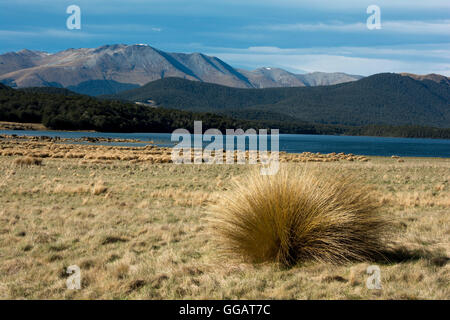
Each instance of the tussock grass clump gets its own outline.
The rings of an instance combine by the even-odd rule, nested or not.
[[[97,181],[93,186],[91,192],[94,195],[99,195],[104,193],[108,191],[108,189],[104,184],[104,182],[100,180],[101,181]]]
[[[378,202],[372,198],[370,188],[354,181],[354,177],[324,174],[314,170],[295,171],[288,169],[281,169],[276,176],[261,176],[258,171],[251,173],[235,185],[234,189],[214,207],[213,229],[223,253],[234,256],[238,256],[251,263],[278,262],[284,265],[293,265],[299,262],[311,260],[322,262],[340,263],[353,260],[364,261],[378,255],[382,251],[388,225],[385,219],[380,215]]]
[[[24,157],[18,158],[14,160],[14,164],[20,166],[25,166],[38,165],[36,166],[42,165],[42,159],[28,156],[26,157]]]
[[[106,192],[108,189],[107,187],[102,184],[97,184],[99,185],[96,185],[92,188],[91,193],[94,195],[99,195]]]

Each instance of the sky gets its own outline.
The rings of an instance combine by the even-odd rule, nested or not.
[[[344,72],[352,74],[368,75],[383,72],[408,72],[420,74],[437,73],[450,76],[450,0],[230,0],[13,0],[0,0],[0,53],[25,49],[46,51],[52,53],[70,48],[97,47],[107,44],[146,44],[168,52],[199,52],[216,56],[235,67],[247,69],[262,67],[277,67],[299,73],[319,71],[326,72]],[[81,10],[81,29],[69,30],[65,24],[70,15],[65,12],[69,5],[78,5]],[[372,15],[367,13],[369,5],[378,5],[381,13],[381,29],[368,30],[366,20]]]

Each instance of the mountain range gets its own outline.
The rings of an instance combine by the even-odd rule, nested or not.
[[[0,82],[14,88],[33,87],[55,87],[66,88],[78,93],[93,95],[113,94],[144,85],[152,81],[170,77],[176,77],[190,80],[210,83],[239,88],[302,87],[325,85],[330,85],[359,80],[362,76],[339,73],[326,73],[318,72],[307,74],[295,74],[282,69],[266,67],[251,71],[234,68],[218,58],[198,53],[189,54],[164,52],[148,45],[131,45],[117,44],[93,48],[70,49],[52,54],[39,51],[24,50],[17,52],[11,52],[0,55]]]
[[[426,75],[385,73],[365,77],[340,73],[322,73],[296,74],[277,68],[265,67],[251,71],[234,68],[218,58],[198,53],[168,53],[146,45],[104,45],[98,48],[69,49],[53,54],[38,51],[24,50],[0,55],[0,82],[10,87],[38,96],[49,94],[73,98],[73,92],[127,103],[121,105],[139,105],[144,108],[180,109],[189,112],[206,112],[244,121],[275,121],[292,124],[305,123],[330,126],[364,126],[371,125],[394,126],[405,125],[450,128],[450,79],[444,76],[435,74]],[[14,99],[5,98],[2,103],[11,117],[26,119],[28,114],[33,114],[33,104],[24,107],[16,115]],[[89,104],[96,104],[95,100],[78,97],[84,108],[89,108]],[[32,96],[28,96],[22,101],[33,101]],[[43,106],[49,104],[50,99],[45,98]]]

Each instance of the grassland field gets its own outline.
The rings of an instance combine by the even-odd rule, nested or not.
[[[313,167],[322,171],[356,175],[363,181],[372,186],[374,194],[395,226],[389,260],[347,263],[341,265],[307,262],[288,268],[273,263],[251,264],[229,260],[218,253],[208,221],[211,206],[218,203],[225,192],[229,192],[231,182],[247,173],[255,165],[179,165],[170,163],[170,149],[151,147],[123,147],[65,144],[47,141],[0,139],[0,299],[347,299],[450,299],[450,159],[426,158],[396,158],[306,154],[300,155],[282,155],[282,165],[296,168]],[[366,289],[367,267],[374,264],[381,268],[382,290]],[[82,286],[81,290],[68,290],[66,268],[77,264],[81,268]]]

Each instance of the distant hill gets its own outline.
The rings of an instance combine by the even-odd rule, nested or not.
[[[57,94],[65,96],[69,96],[78,95],[78,94],[74,92],[64,88],[52,87],[31,87],[27,88],[18,89],[16,90],[20,91],[33,94]]]
[[[361,77],[337,73],[318,73],[299,75],[275,68],[262,68],[252,71],[236,69],[220,59],[200,53],[175,53],[165,52],[147,45],[135,45],[115,44],[92,48],[69,49],[52,54],[38,51],[24,50],[17,52],[11,52],[0,55],[0,82],[12,87],[20,88],[27,87],[63,87],[79,93],[93,95],[112,94],[146,84],[151,81],[169,77],[173,77],[240,88],[258,88],[326,85],[357,80]]]
[[[136,84],[132,84],[120,83],[116,81],[112,80],[90,80],[81,83],[75,86],[69,86],[66,88],[76,93],[83,94],[93,96],[107,95],[112,94],[116,94],[120,92],[129,90],[140,87]]]
[[[442,84],[450,85],[450,78],[447,77],[442,75],[436,74],[419,75],[415,74],[407,73],[399,73],[403,76],[405,76],[413,78],[413,79],[422,81],[424,80],[428,80],[436,82]]]
[[[363,76],[354,75],[350,75],[343,73],[329,73],[317,72],[305,74],[297,74],[291,73],[282,69],[266,67],[265,68],[261,68],[251,71],[241,69],[237,70],[246,77],[252,85],[253,88],[291,87],[319,86],[324,85],[331,85],[354,81],[361,79]]]
[[[13,89],[0,83],[0,121],[4,121],[28,123],[43,123],[47,128],[61,130],[93,130],[111,132],[171,132],[178,128],[185,128],[193,130],[193,125],[195,120],[203,121],[205,127],[225,129],[234,127],[239,128],[258,128],[261,124],[254,122],[231,119],[223,116],[205,113],[195,113],[177,110],[159,109],[128,103],[101,100],[87,96],[73,93],[65,89],[53,88],[41,88]]]
[[[142,87],[104,98],[144,102],[153,101],[157,106],[191,111],[210,112],[251,120],[289,119],[289,121],[298,120],[325,124],[359,126],[364,125],[413,125],[441,127],[446,128],[450,127],[450,86],[430,80],[418,80],[396,74],[383,73],[352,82],[330,86],[256,89],[240,89],[173,78],[164,79],[152,82]]]

